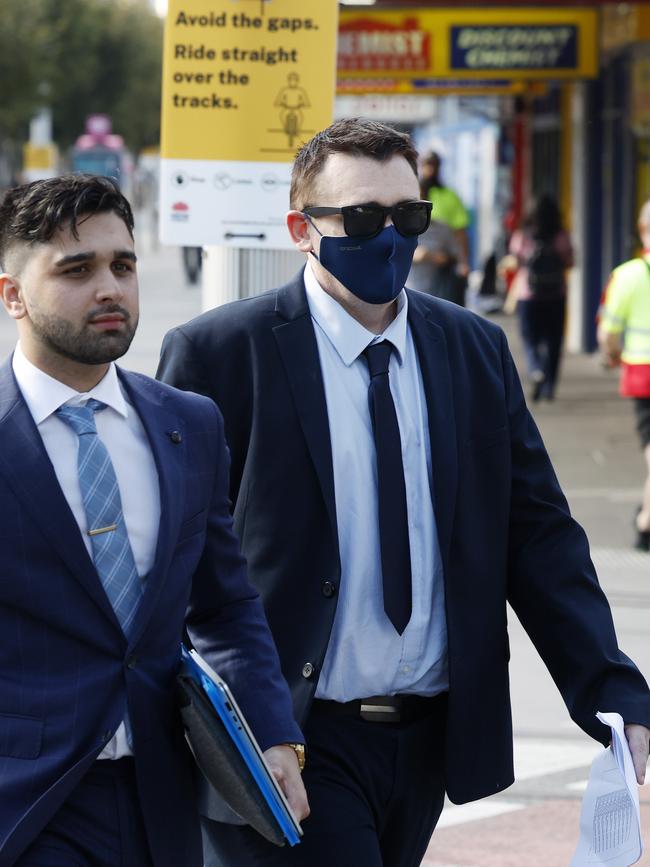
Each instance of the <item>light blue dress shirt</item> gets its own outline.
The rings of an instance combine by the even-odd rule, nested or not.
[[[408,301],[405,291],[398,298],[398,315],[380,337],[363,327],[320,287],[308,263],[305,272],[307,298],[315,330],[326,396],[332,452],[338,535],[342,571],[335,619],[315,697],[341,702],[376,695],[408,693],[430,696],[448,689],[447,642],[443,574],[432,498],[430,444],[426,401],[418,360],[407,319]],[[395,346],[388,371],[399,423],[406,488],[412,571],[412,618],[401,636],[384,613],[378,519],[376,454],[368,403],[369,373],[361,352],[380,338],[388,340]]]

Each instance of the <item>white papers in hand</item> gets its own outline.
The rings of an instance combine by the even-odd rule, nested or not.
[[[580,825],[580,837],[577,849],[569,867],[597,867],[602,864],[608,867],[628,867],[639,860],[643,851],[640,827],[640,813],[638,789],[631,755],[624,731],[624,721],[618,713],[598,713],[597,717],[602,723],[611,727],[611,745],[593,760],[587,788],[583,798]]]

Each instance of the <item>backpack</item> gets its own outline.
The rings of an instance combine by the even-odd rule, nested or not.
[[[528,284],[533,298],[545,298],[556,297],[561,294],[564,286],[564,274],[566,267],[562,258],[555,248],[553,239],[534,239],[534,249],[526,263],[528,271]]]

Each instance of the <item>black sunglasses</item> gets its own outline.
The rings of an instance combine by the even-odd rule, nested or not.
[[[430,225],[432,205],[431,201],[406,201],[389,207],[373,204],[350,205],[339,208],[333,207],[306,207],[302,212],[305,216],[316,218],[342,214],[345,233],[351,237],[370,238],[379,234],[384,226],[386,218],[389,214],[396,229],[402,236],[414,236],[422,234]]]

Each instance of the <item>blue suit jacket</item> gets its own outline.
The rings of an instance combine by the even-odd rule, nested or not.
[[[205,397],[183,393],[141,375],[120,372],[120,379],[144,425],[159,474],[161,515],[156,554],[129,642],[125,638],[103,589],[32,418],[15,381],[9,362],[0,369],[0,544],[2,567],[0,598],[0,866],[11,865],[57,809],[115,732],[128,708],[133,730],[136,770],[143,811],[156,867],[200,867],[202,859],[190,755],[185,745],[173,691],[184,627],[199,651],[229,680],[263,747],[301,739],[258,594],[247,581],[244,562],[232,532],[228,493],[229,460],[219,410]],[[181,434],[180,444],[169,436],[173,430]]]
[[[609,731],[594,718],[598,709],[618,710],[628,722],[650,723],[650,692],[640,672],[618,649],[610,612],[591,563],[585,534],[572,518],[538,431],[528,410],[503,331],[492,323],[450,303],[409,290],[409,322],[419,359],[427,402],[431,446],[434,506],[444,568],[450,683],[446,743],[446,787],[451,800],[459,803],[498,792],[513,782],[512,737],[508,675],[507,601],[512,605],[548,667],[575,721],[592,736],[607,741]],[[235,505],[235,525],[248,561],[251,580],[260,590],[300,721],[307,715],[332,627],[341,572],[336,523],[347,518],[336,513],[328,416],[317,345],[301,273],[290,283],[276,291],[220,307],[167,334],[157,375],[175,385],[212,396],[221,408],[232,453],[231,497]]]

